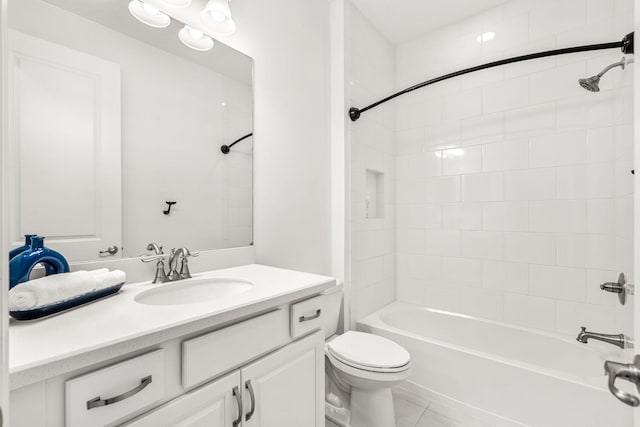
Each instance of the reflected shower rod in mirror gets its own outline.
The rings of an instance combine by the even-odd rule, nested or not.
[[[546,57],[573,53],[620,48],[624,54],[634,54],[634,34],[633,32],[626,35],[621,41],[606,43],[588,45],[558,49],[518,56],[464,69],[428,80],[405,89],[367,106],[363,108],[351,107],[349,110],[349,118],[354,122],[360,118],[361,114],[369,110],[395,98],[418,89],[449,79],[473,72],[508,64]]]
[[[228,154],[230,151],[231,147],[232,147],[236,144],[252,136],[253,134],[254,133],[250,133],[238,139],[229,145],[222,145],[221,148],[221,152],[224,154]]]

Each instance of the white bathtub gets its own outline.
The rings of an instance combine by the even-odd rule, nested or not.
[[[631,350],[623,351],[607,344],[591,342],[586,345],[569,338],[458,314],[401,303],[394,303],[357,322],[358,330],[382,335],[402,345],[411,353],[413,368],[409,386],[426,397],[466,408],[501,421],[501,425],[525,425],[539,427],[631,427],[633,422],[633,409],[621,403],[608,392],[602,366],[606,359],[629,361],[633,358]],[[630,392],[634,389],[621,386]]]

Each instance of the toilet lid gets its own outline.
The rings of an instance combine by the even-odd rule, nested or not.
[[[367,333],[353,331],[349,331],[327,343],[327,347],[331,354],[339,360],[349,364],[370,368],[386,369],[402,367],[406,365],[410,362],[410,354],[401,346],[390,340],[380,336]]]

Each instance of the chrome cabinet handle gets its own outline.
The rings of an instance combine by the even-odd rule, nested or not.
[[[250,411],[246,414],[245,420],[248,421],[251,419],[255,412],[256,407],[255,396],[253,388],[251,382],[251,380],[249,380],[245,383],[245,387],[249,392],[251,407]]]
[[[299,318],[299,322],[302,323],[302,322],[309,321],[319,318],[321,314],[321,309],[317,309],[314,315],[308,316],[300,316]]]
[[[126,392],[114,397],[105,399],[101,399],[99,396],[90,400],[86,402],[87,406],[87,410],[91,410],[93,408],[105,406],[113,404],[122,401],[131,397],[142,391],[145,388],[152,382],[152,376],[150,375],[145,377],[140,380],[140,384],[134,388]]]
[[[615,384],[616,379],[620,378],[635,384],[638,391],[640,392],[640,355],[636,355],[633,364],[624,364],[610,361],[606,361],[604,365],[605,375],[609,375],[608,383],[608,387],[610,391],[614,396],[627,405],[635,407],[640,406],[640,398],[617,388]]]
[[[242,397],[239,389],[236,385],[233,389],[232,393],[236,400],[237,405],[238,409],[238,417],[235,421],[234,419],[232,426],[235,427],[239,427],[242,421],[243,414],[243,410]]]
[[[117,254],[119,249],[118,248],[116,245],[108,247],[106,250],[103,250],[99,251],[99,255],[103,257],[106,256],[111,256]]]

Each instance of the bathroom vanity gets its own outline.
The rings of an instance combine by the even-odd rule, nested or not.
[[[337,322],[338,314],[326,312],[324,293],[337,288],[333,278],[257,265],[247,265],[193,275],[193,279],[158,285],[147,282],[126,285],[121,293],[105,300],[38,322],[14,323],[10,326],[11,423],[12,427],[161,426],[324,426],[324,341],[323,324],[329,319]],[[187,295],[199,291],[198,300],[187,302],[171,298],[173,291],[179,288]]]

